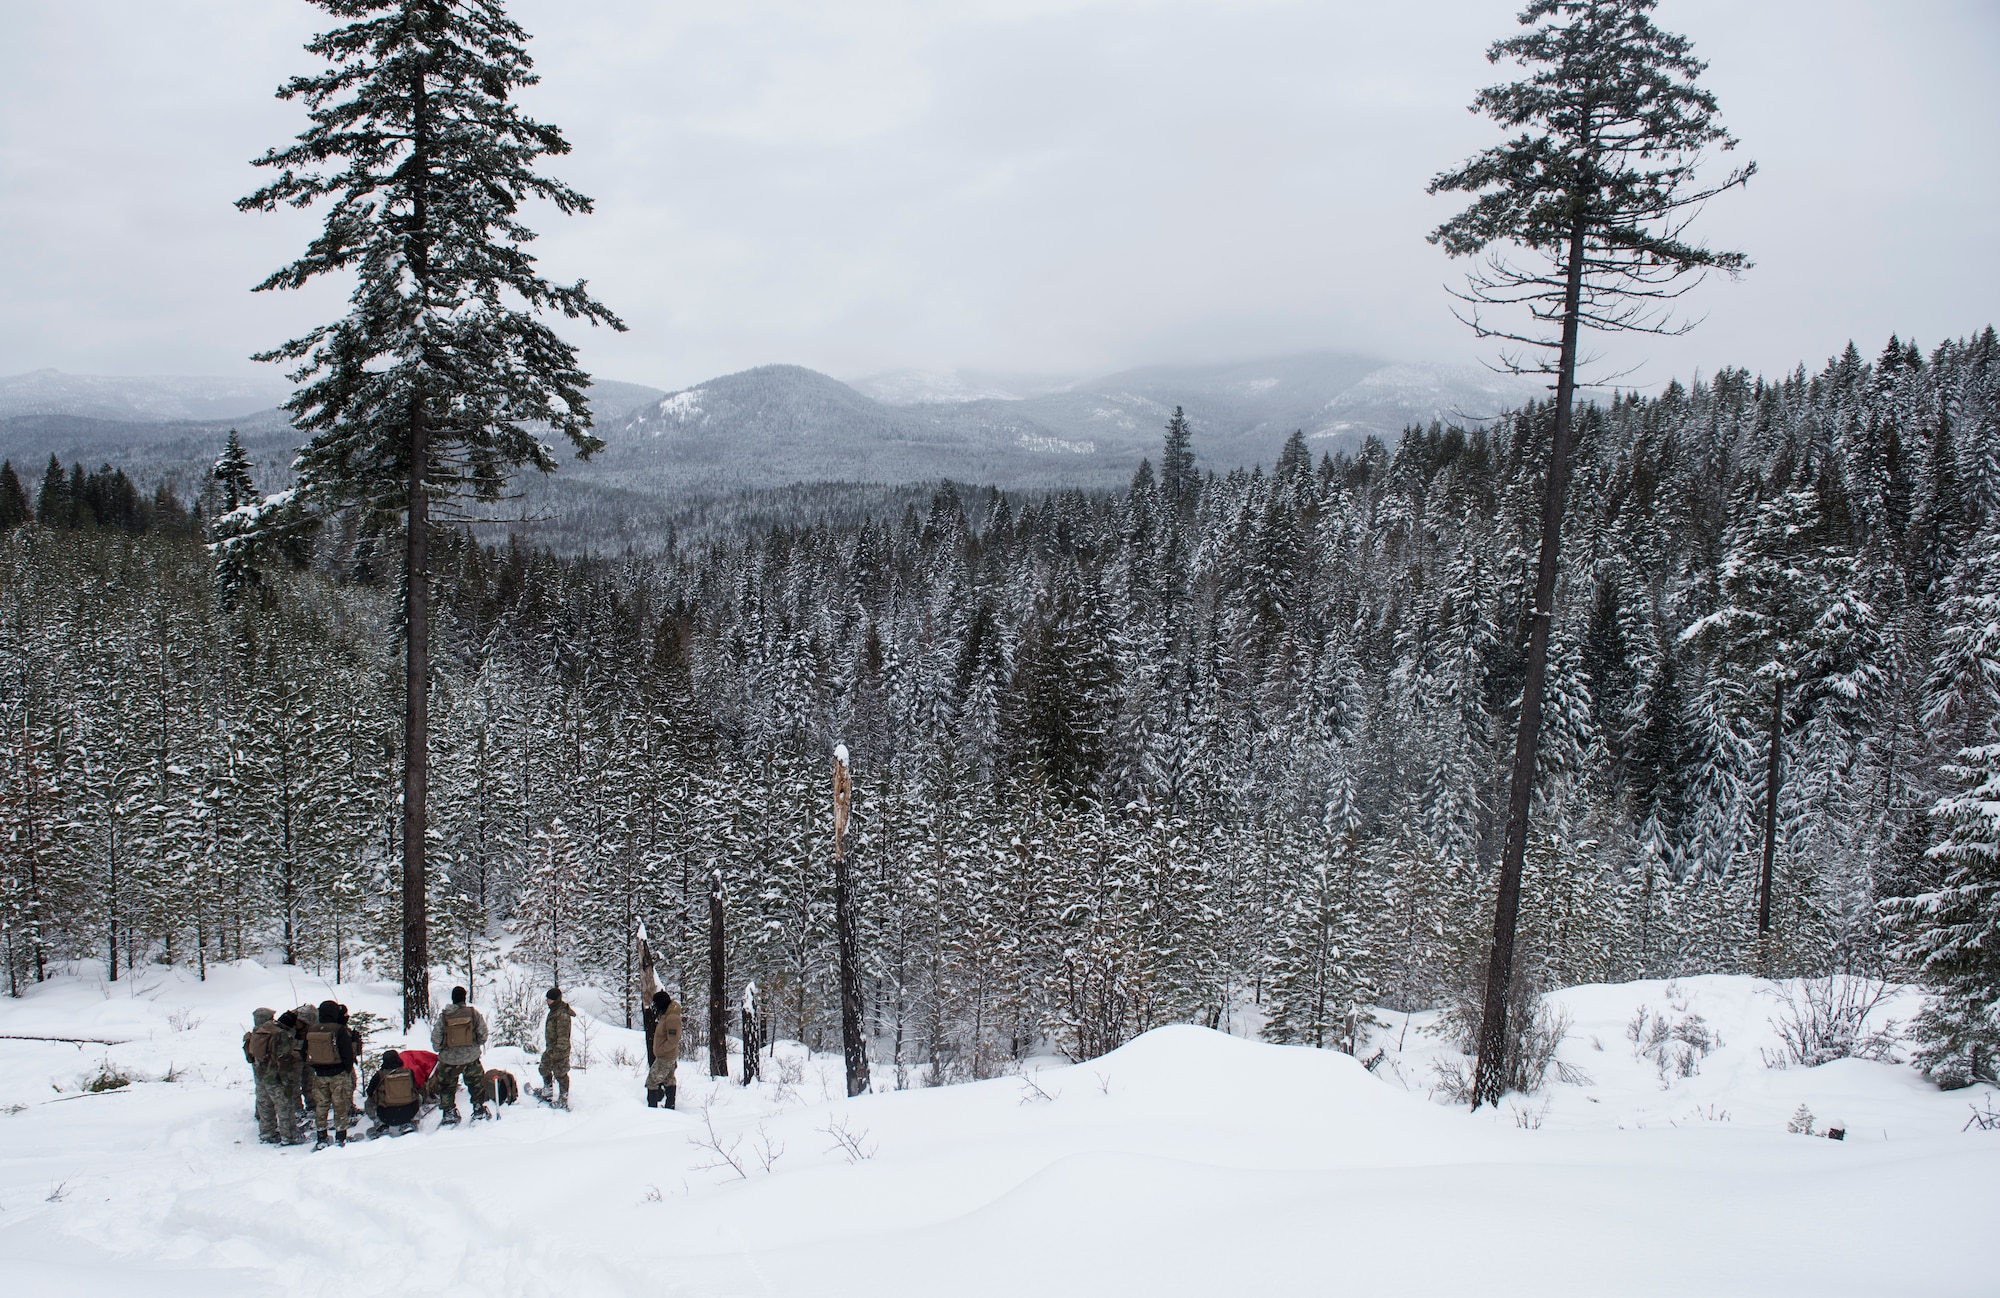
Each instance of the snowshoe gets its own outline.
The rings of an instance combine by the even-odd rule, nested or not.
[[[440,1118],[440,1128],[454,1126],[460,1124],[460,1117],[456,1109],[447,1109],[442,1111]]]
[[[472,1117],[472,1121],[493,1120],[498,1115],[485,1104],[481,1103],[474,1106]]]
[[[418,1130],[418,1124],[414,1121],[402,1124],[395,1128],[394,1134],[398,1136],[412,1134]]]

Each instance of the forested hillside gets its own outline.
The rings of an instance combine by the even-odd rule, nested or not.
[[[1085,1057],[1165,1021],[1223,1022],[1255,1005],[1273,1039],[1349,1045],[1364,1005],[1456,1005],[1485,941],[1550,410],[1541,406],[1478,433],[1434,426],[1317,464],[1296,437],[1272,470],[1202,477],[1180,437],[1121,494],[1022,496],[948,486],[899,517],[778,527],[643,559],[566,558],[450,537],[440,566],[433,760],[433,953],[489,986],[496,944],[632,1003],[631,937],[642,921],[692,993],[704,986],[706,889],[719,870],[729,902],[731,994],[754,977],[782,1034],[836,1040],[828,751],[853,751],[867,1013],[884,1062],[930,1080],[986,1075],[1046,1037]],[[2000,343],[1992,330],[1925,355],[1900,341],[1773,382],[1738,371],[1586,411],[1567,531],[1522,938],[1542,986],[1693,972],[1879,970],[1897,947],[1883,901],[1935,888],[1933,804],[1959,786],[1943,769],[1960,749],[1989,742],[2000,663],[1989,628],[2000,567]],[[395,957],[399,705],[394,566],[353,527],[328,531],[305,570],[273,569],[231,609],[219,605],[200,538],[53,507],[0,542],[5,955],[13,988],[64,958],[186,964],[263,952],[329,969]],[[1770,816],[1776,867],[1771,937],[1758,941],[1755,886]]]

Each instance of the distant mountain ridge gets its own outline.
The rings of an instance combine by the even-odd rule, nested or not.
[[[1216,471],[1274,462],[1286,436],[1302,429],[1317,452],[1352,451],[1370,434],[1393,442],[1405,426],[1433,421],[1483,422],[1542,393],[1532,384],[1461,366],[1389,363],[1359,354],[1313,353],[1225,364],[1148,366],[1085,380],[967,371],[941,376],[909,371],[847,383],[796,365],[766,365],[672,391],[601,379],[591,389],[597,428],[607,447],[587,464],[564,457],[562,476],[576,487],[661,497],[817,482],[909,483],[943,478],[1017,488],[1112,487],[1128,481],[1142,458],[1156,455],[1167,418],[1180,405],[1190,421],[1199,466]],[[184,476],[207,466],[229,427],[237,427],[267,476],[281,476],[299,437],[275,403],[288,395],[284,384],[220,378],[120,378],[40,372],[0,378],[0,454],[35,467],[53,453],[66,461],[110,462]]]
[[[633,488],[652,478],[711,489],[737,484],[762,487],[801,481],[840,480],[895,482],[944,477],[1009,486],[1114,485],[1127,481],[1142,458],[1156,454],[1164,425],[1177,405],[1190,419],[1199,464],[1217,470],[1273,463],[1286,437],[1301,429],[1322,452],[1352,451],[1370,434],[1394,442],[1405,426],[1433,421],[1483,423],[1541,394],[1533,384],[1467,366],[1391,364],[1368,356],[1314,353],[1228,364],[1144,367],[1079,382],[963,371],[944,376],[905,371],[844,383],[800,366],[773,365],[727,375],[669,394],[602,430],[609,447],[600,470]]]
[[[290,394],[292,386],[275,373],[247,378],[204,376],[107,376],[67,374],[50,368],[0,378],[0,419],[49,414],[132,422],[201,421],[246,416],[280,405]]]

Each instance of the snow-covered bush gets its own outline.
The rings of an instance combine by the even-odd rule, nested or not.
[[[540,1029],[547,1002],[534,984],[518,973],[512,973],[499,982],[495,988],[491,1028],[494,1042],[499,1045],[515,1046],[532,1053],[539,1053],[542,1043]]]
[[[1654,1064],[1663,1087],[1670,1085],[1672,1080],[1690,1078],[1698,1074],[1701,1060],[1721,1042],[1701,1015],[1684,1011],[1676,1016],[1667,1012],[1654,1012],[1641,1005],[1627,1025],[1625,1035],[1634,1046],[1634,1058],[1650,1059]]]
[[[1846,1057],[1888,1060],[1898,1038],[1894,1020],[1871,1032],[1866,1020],[1889,991],[1887,982],[1862,977],[1838,975],[1823,979],[1808,979],[1782,985],[1773,993],[1781,1006],[1779,1013],[1769,1020],[1780,1036],[1780,1051],[1762,1051],[1765,1064],[1776,1069],[1791,1066],[1812,1067]]]

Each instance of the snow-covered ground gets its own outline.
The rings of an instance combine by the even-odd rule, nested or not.
[[[1338,1053],[1270,1046],[1189,1027],[1160,1029],[1097,1061],[964,1086],[840,1099],[839,1060],[783,1045],[764,1085],[713,1082],[684,1060],[680,1112],[647,1111],[637,1069],[639,1035],[596,1022],[570,1115],[525,1100],[497,1122],[317,1152],[259,1146],[239,1040],[258,1004],[279,1008],[326,996],[390,1017],[394,989],[377,983],[329,989],[302,974],[243,965],[214,969],[208,982],[151,971],[113,985],[69,975],[0,1005],[0,1293],[202,1295],[404,1292],[499,1295],[1372,1294],[2000,1294],[2000,1133],[1960,1130],[1991,1088],[1942,1094],[1906,1066],[1849,1059],[1811,1069],[1765,1067],[1776,1007],[1768,985],[1734,977],[1577,988],[1556,997],[1575,1021],[1558,1055],[1571,1079],[1477,1116],[1430,1101],[1433,1059],[1450,1055],[1425,1025],[1392,1015],[1363,1054],[1387,1048],[1375,1072]],[[1687,1070],[1644,1050],[1656,1014],[1677,1025],[1695,1014],[1720,1041]],[[1785,1131],[1799,1105],[1849,1131],[1842,1143]],[[531,1080],[533,1061],[517,1049],[492,1049],[487,1061]],[[115,1091],[82,1089],[108,1067],[139,1079]],[[20,1040],[26,1036],[96,1038],[116,1045]]]

